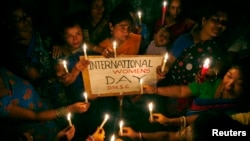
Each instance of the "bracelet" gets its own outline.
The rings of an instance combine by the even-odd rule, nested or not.
[[[180,119],[181,117],[181,129],[185,128],[186,126],[186,120],[185,116],[181,116]]]
[[[67,107],[63,107],[55,109],[55,112],[57,117],[61,117],[65,116],[69,113],[69,109],[68,111]]]
[[[143,139],[142,134],[139,130],[139,140],[142,141],[142,137]]]

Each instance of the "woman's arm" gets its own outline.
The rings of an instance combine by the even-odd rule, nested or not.
[[[153,122],[157,122],[161,124],[166,126],[170,125],[174,126],[185,127],[191,124],[198,116],[199,115],[186,116],[182,116],[174,118],[171,118],[167,117],[164,115],[160,113],[154,113],[153,116]]]
[[[89,63],[89,61],[87,60],[82,60],[78,61],[71,71],[70,73],[66,73],[62,65],[59,65],[55,66],[55,69],[57,77],[61,83],[65,86],[68,86],[75,82],[75,81],[80,73],[82,73],[80,72],[85,70],[83,69],[86,69]]]
[[[188,86],[184,85],[176,86],[157,87],[152,86],[148,85],[144,85],[143,87],[143,91],[144,93],[153,94],[158,94],[162,96],[178,98],[182,98],[191,97],[192,95],[192,93]]]
[[[86,112],[90,106],[89,103],[82,102],[78,102],[70,105],[69,106],[56,109],[46,110],[47,111],[36,112],[32,110],[18,106],[18,105],[11,104],[8,106],[9,118],[15,119],[18,120],[38,121],[42,121],[51,120],[55,119],[55,118],[64,116],[66,117],[69,112],[74,113],[79,113]]]
[[[120,136],[125,137],[127,137],[133,140],[144,141],[164,141],[169,140],[174,141],[179,139],[177,135],[176,137],[176,132],[159,131],[157,132],[146,132],[148,133],[143,132],[143,133],[139,131],[136,131],[130,127],[123,127],[123,134],[120,134]]]

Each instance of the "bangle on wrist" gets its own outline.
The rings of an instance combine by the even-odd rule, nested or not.
[[[67,107],[63,107],[55,109],[55,112],[57,117],[61,117],[65,116],[69,113],[69,109],[68,111]]]
[[[181,116],[180,118],[181,124],[180,122],[181,129],[185,128],[186,126],[186,120],[185,116]]]

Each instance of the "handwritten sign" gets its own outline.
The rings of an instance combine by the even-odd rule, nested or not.
[[[114,96],[122,95],[141,94],[141,87],[140,80],[143,79],[143,84],[156,85],[157,81],[156,72],[156,67],[160,65],[162,60],[162,55],[140,55],[135,56],[126,56],[115,58],[105,58],[102,56],[89,56],[90,63],[88,66],[88,68],[83,71],[83,77],[85,90],[88,94],[91,99],[91,97]],[[84,56],[81,56],[80,59],[84,59]]]

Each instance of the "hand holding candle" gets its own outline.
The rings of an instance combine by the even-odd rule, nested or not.
[[[163,64],[162,65],[161,72],[164,72],[165,67],[168,57],[168,53],[166,53],[164,57]]]
[[[85,102],[88,103],[88,99],[87,94],[85,91],[84,94]]]
[[[116,41],[113,41],[113,49],[114,53],[114,57],[115,59],[117,55],[116,54],[116,49],[117,45]]]
[[[84,42],[83,48],[85,60],[87,60],[87,47],[85,43]]]
[[[107,114],[106,113],[105,118],[102,123],[101,122],[100,128],[103,128],[104,124],[106,123],[109,118],[109,115]]]
[[[153,119],[153,103],[151,101],[148,106],[150,115],[150,120],[152,123]]]
[[[67,73],[69,73],[67,66],[67,62],[64,60],[63,61],[63,65],[66,72]]]
[[[166,5],[167,7],[167,1],[163,1],[162,15],[162,23],[160,24],[164,25],[165,21],[165,17],[167,9]]]
[[[207,72],[209,68],[210,62],[209,58],[207,58],[204,62],[201,72],[201,73],[202,76],[206,75]]]
[[[71,117],[71,113],[68,113],[67,118],[69,125],[70,126],[72,126]]]

